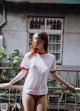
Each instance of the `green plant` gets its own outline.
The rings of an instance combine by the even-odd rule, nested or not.
[[[48,79],[48,83],[47,84],[49,88],[49,86],[54,87],[58,87],[62,86],[62,84],[53,78],[52,79]],[[53,90],[49,90],[48,93],[49,95],[57,93],[57,91],[60,92],[60,90],[54,91],[56,90],[51,89]]]
[[[56,90],[52,89],[48,91],[48,94],[51,95],[58,95],[59,99],[59,101],[58,99],[59,103],[64,103],[65,101],[65,96],[70,96],[72,93],[70,91],[58,90]],[[57,87],[57,88],[60,87],[64,87],[64,85],[53,78],[54,79],[48,79],[48,86]]]
[[[2,46],[0,49],[0,58],[6,58],[7,56],[7,52]]]
[[[55,95],[58,95],[59,99],[58,97],[59,100],[57,101],[60,103],[65,103],[63,102],[70,103],[76,103],[74,102],[80,103],[80,92],[74,93],[76,92],[72,92],[68,90],[56,90],[52,89],[48,91],[48,95],[54,95],[55,98]],[[63,85],[54,79],[48,79],[48,86],[57,87],[64,87],[64,85]]]
[[[22,60],[22,55],[18,49],[15,49],[13,53],[9,54],[9,58],[8,58],[10,66],[12,67],[16,74],[18,73],[20,64]]]

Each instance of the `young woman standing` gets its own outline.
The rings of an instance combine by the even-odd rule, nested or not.
[[[76,88],[71,85],[64,80],[58,75],[57,76],[56,69],[56,63],[55,56],[49,53],[48,54],[47,48],[48,50],[48,36],[46,32],[42,32],[38,33],[35,33],[33,36],[32,44],[31,49],[28,53],[26,53],[24,57],[20,67],[22,68],[22,69],[18,75],[8,83],[0,84],[0,87],[3,88],[8,88],[13,84],[21,79],[27,74],[24,84],[23,88],[22,99],[23,104],[24,108],[24,111],[34,111],[35,108],[35,111],[47,111],[47,97],[48,89],[47,84],[48,76],[51,72],[52,77],[53,77],[58,81],[65,85],[70,91],[76,91]]]

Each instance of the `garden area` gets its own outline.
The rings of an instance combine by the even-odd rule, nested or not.
[[[16,76],[20,70],[19,66],[23,57],[19,50],[17,49],[15,49],[13,53],[9,54],[7,52],[2,46],[0,49],[0,83],[5,83],[9,82],[12,78]],[[21,90],[11,89],[0,89],[0,111],[22,111],[22,107],[21,104],[22,106],[21,99]],[[17,84],[21,85],[23,83],[24,79],[21,79],[23,80],[15,84],[19,85]]]

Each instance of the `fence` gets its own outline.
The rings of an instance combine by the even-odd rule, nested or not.
[[[79,92],[73,93],[68,91],[68,89],[64,88],[58,84],[57,85],[59,86],[56,86],[54,82],[50,76],[49,80],[49,84],[51,80],[51,84],[54,84],[50,86],[50,83],[49,86],[48,101],[48,111],[80,111],[80,96]],[[7,89],[0,89],[0,111],[23,111],[22,100],[21,96],[22,94],[22,86],[14,85],[13,84],[13,88]],[[80,82],[79,84],[80,80],[80,71],[78,70],[72,70],[68,69],[70,70],[58,70],[57,72],[60,76],[71,84],[75,86],[78,86],[79,88]],[[5,67],[7,68],[3,67],[0,67],[0,81],[1,83],[3,78],[3,82],[4,82],[8,81],[6,77],[10,77],[9,71],[10,72],[10,74],[12,69]],[[21,90],[18,90],[19,89]]]
[[[49,87],[49,91],[50,91],[48,95],[48,111],[80,111],[80,91],[73,93],[75,92],[70,92],[67,88],[63,87],[62,86],[62,85],[58,83],[57,84],[55,80],[52,82],[53,84],[54,85]],[[71,84],[76,87],[80,87],[80,71],[78,70],[72,70],[68,69],[70,70],[66,69],[68,70],[58,70],[57,73],[65,80]],[[49,80],[50,82],[50,79]],[[54,87],[55,86],[57,87]]]

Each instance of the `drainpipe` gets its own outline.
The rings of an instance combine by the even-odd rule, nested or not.
[[[1,29],[0,32],[0,48],[3,47],[3,35]]]
[[[0,0],[0,5],[2,5],[2,22],[0,24],[0,28],[6,23],[5,10],[5,1],[3,0],[1,2]]]
[[[1,29],[1,28],[6,22],[6,21],[5,8],[5,0],[1,0],[0,3],[0,4],[2,8],[1,12],[2,10],[2,22],[0,22],[0,47],[3,47],[3,35]]]

